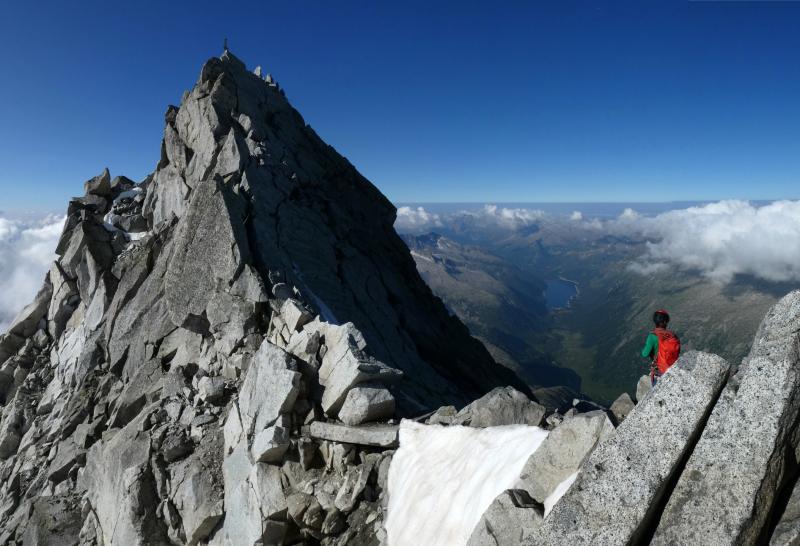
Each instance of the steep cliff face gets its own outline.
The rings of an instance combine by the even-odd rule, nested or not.
[[[405,371],[406,394],[422,407],[448,399],[466,401],[501,383],[522,386],[512,374],[497,366],[459,321],[453,319],[417,274],[412,258],[393,228],[395,209],[384,196],[345,159],[323,142],[290,105],[277,85],[250,73],[239,60],[228,53],[205,64],[196,87],[183,100],[180,108],[168,110],[161,161],[148,190],[143,212],[154,227],[169,221],[173,215],[180,219],[176,240],[184,241],[177,264],[170,268],[165,300],[172,323],[217,333],[221,319],[214,323],[216,303],[211,302],[215,279],[233,279],[254,289],[243,300],[256,303],[264,302],[272,285],[282,282],[297,288],[305,301],[328,322],[352,322],[363,334],[373,357]],[[209,256],[221,255],[233,246],[226,263],[209,263]],[[267,294],[258,294],[255,286],[260,278]],[[242,290],[231,287],[226,293],[239,298]],[[223,268],[208,276],[208,268]]]
[[[198,82],[177,107],[167,109],[161,157],[155,172],[140,184],[105,172],[85,183],[85,196],[71,200],[56,259],[37,298],[0,338],[0,458],[0,544],[271,544],[313,541],[329,544],[376,543],[381,535],[381,502],[390,449],[397,443],[397,427],[386,420],[449,404],[462,404],[498,385],[512,384],[527,390],[514,374],[500,366],[432,294],[417,273],[407,249],[393,229],[395,210],[377,189],[308,127],[273,80],[247,71],[244,64],[228,52],[204,64]]]

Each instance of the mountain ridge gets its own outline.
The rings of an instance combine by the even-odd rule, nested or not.
[[[496,386],[514,385],[529,394],[527,386],[490,356],[421,280],[406,247],[392,227],[397,214],[392,204],[345,159],[319,138],[290,104],[270,75],[262,79],[228,51],[204,63],[195,87],[166,111],[160,158],[155,171],[140,184],[106,171],[84,183],[85,196],[71,200],[54,262],[35,301],[18,315],[0,341],[0,388],[4,404],[0,430],[0,454],[7,483],[1,491],[0,542],[75,541],[100,544],[269,543],[304,526],[286,515],[286,496],[324,478],[325,487],[345,490],[357,474],[368,476],[377,496],[378,447],[396,443],[396,426],[358,429],[359,424],[424,413],[446,404],[463,405]],[[327,543],[346,542],[366,524],[344,522],[358,501],[325,507],[332,521],[324,534],[317,525],[307,531]],[[319,461],[330,462],[336,445],[337,472],[329,475]],[[356,446],[369,462],[341,459]],[[137,474],[133,490],[121,485],[124,472]],[[375,509],[376,497],[358,513]],[[66,528],[46,524],[63,520]],[[240,507],[231,515],[227,504]]]

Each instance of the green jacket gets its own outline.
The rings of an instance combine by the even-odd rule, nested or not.
[[[647,358],[655,358],[658,353],[658,347],[659,343],[657,335],[651,332],[647,337],[645,346],[641,352],[641,356]]]

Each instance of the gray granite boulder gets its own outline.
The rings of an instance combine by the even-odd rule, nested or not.
[[[396,447],[398,442],[398,426],[394,425],[374,424],[376,425],[349,426],[328,422],[316,421],[310,424],[309,435],[313,438],[349,444],[382,447]]]
[[[609,409],[617,424],[618,424],[625,420],[628,416],[635,408],[635,404],[627,392],[622,394],[614,401]]]
[[[762,537],[780,490],[787,481],[800,435],[798,424],[800,415],[800,290],[783,297],[768,313],[757,332],[752,349],[739,370],[721,395],[665,509],[652,544],[669,544],[682,541],[720,545],[731,544],[754,544]]]
[[[392,417],[395,409],[395,400],[392,394],[383,386],[371,384],[361,384],[351,389],[348,393],[338,415],[339,419],[347,425],[358,425],[366,422],[382,420],[386,420]]]
[[[281,480],[281,472],[279,467],[262,463],[253,463],[249,457],[246,440],[244,438],[223,463],[225,509],[226,515],[222,531],[225,544],[247,546],[254,546],[258,544],[281,544],[286,531],[287,503]]]
[[[515,488],[526,491],[536,502],[543,503],[559,484],[580,469],[583,463],[601,441],[614,433],[614,428],[604,411],[597,411],[583,414],[578,414],[568,419],[548,434],[540,447],[531,455],[522,471]]]
[[[86,194],[92,194],[104,197],[111,195],[111,179],[107,167],[100,175],[96,176],[84,183],[84,189]]]
[[[483,515],[470,536],[467,546],[516,546],[523,543],[542,522],[543,518],[543,506],[534,500],[523,490],[507,490],[499,495]]]
[[[94,444],[88,454],[83,479],[91,509],[97,518],[103,542],[107,544],[154,545],[169,544],[163,524],[155,512],[158,503],[155,480],[149,465],[151,444],[149,433],[138,430],[146,418],[144,414],[107,440]]]
[[[299,391],[300,373],[296,371],[291,355],[269,343],[264,341],[254,357],[241,386],[239,398],[239,412],[244,433],[249,436],[255,434],[276,423],[281,414],[290,412]]]
[[[206,539],[225,515],[222,473],[222,454],[221,435],[215,433],[198,448],[191,456],[170,467],[170,488],[172,492],[170,499],[181,518],[182,529],[188,545],[194,545]]]
[[[509,386],[510,387],[498,387],[460,410],[454,422],[478,428],[486,427],[516,424],[522,424],[534,426],[540,425],[546,412],[546,408],[531,400],[523,393]]]
[[[691,450],[694,439],[702,430],[707,415],[727,379],[729,364],[718,356],[695,352],[685,353],[666,374],[653,391],[610,437],[600,443],[585,462],[574,484],[554,507],[541,526],[523,543],[529,545],[545,545],[582,544],[595,546],[628,544],[640,539],[647,531],[649,508],[666,493],[671,479],[680,467],[683,456]]]

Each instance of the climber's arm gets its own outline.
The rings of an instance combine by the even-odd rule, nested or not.
[[[654,333],[650,333],[647,338],[645,346],[641,352],[641,356],[645,358],[650,358],[656,354],[658,350],[658,338]]]

